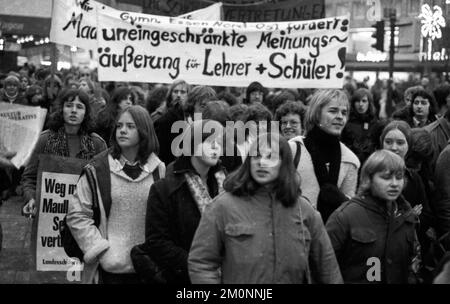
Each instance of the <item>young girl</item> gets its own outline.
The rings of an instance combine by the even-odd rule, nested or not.
[[[185,132],[184,138],[190,138],[190,141],[183,141],[183,154],[168,166],[166,177],[153,185],[150,191],[146,224],[146,244],[148,254],[163,271],[164,278],[168,283],[189,284],[189,279],[187,264],[188,254],[197,227],[206,207],[211,204],[212,199],[217,196],[222,189],[222,185],[225,178],[225,173],[219,161],[222,150],[223,127],[217,121],[209,120],[195,120]]]
[[[405,166],[403,159],[391,151],[381,150],[375,152],[368,158],[361,171],[358,195],[337,209],[330,217],[326,225],[328,233],[334,248],[345,283],[370,283],[403,284],[410,282],[411,266],[418,253],[416,243],[415,225],[419,222],[416,214],[407,201],[400,196],[405,184],[404,174]]]
[[[195,235],[189,255],[189,272],[192,283],[260,284],[291,283],[295,284],[309,282],[311,276],[315,283],[340,283],[342,279],[332,247],[319,213],[315,211],[306,200],[300,197],[300,183],[294,167],[290,148],[286,140],[277,134],[262,134],[255,140],[243,165],[228,177],[224,184],[225,193],[217,197],[213,203],[207,207]]]
[[[67,224],[84,255],[83,259],[85,263],[83,277],[85,283],[97,282],[107,284],[136,283],[140,282],[132,263],[130,256],[131,247],[144,242],[145,238],[145,227],[146,207],[149,190],[154,180],[165,175],[165,166],[156,155],[159,148],[151,119],[146,109],[140,106],[130,106],[119,114],[112,139],[112,147],[107,151],[96,156],[93,162],[85,167],[85,172],[81,176],[77,186],[74,202],[70,204],[67,216]],[[100,219],[98,227],[94,225],[93,194],[91,189],[98,189],[97,196],[100,212]],[[92,182],[88,177],[88,173],[94,177]]]

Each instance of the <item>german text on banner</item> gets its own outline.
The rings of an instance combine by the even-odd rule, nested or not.
[[[68,257],[65,252],[61,242],[60,229],[61,222],[67,214],[69,204],[71,203],[82,167],[86,164],[85,160],[48,155],[39,155],[39,161],[37,191],[37,197],[38,213],[36,221],[37,225],[33,238],[35,242],[36,254],[36,271],[68,271],[73,270],[75,266],[80,270],[82,266],[79,261]]]
[[[226,86],[246,86],[253,81],[258,81],[268,87],[293,88],[337,88],[342,87],[345,64],[345,54],[348,37],[349,21],[347,16],[296,22],[268,23],[239,23],[219,21],[195,21],[176,18],[157,16],[150,18],[146,15],[135,13],[126,14],[105,8],[98,11],[99,24],[98,47],[98,69],[100,81],[122,81],[172,83],[174,79],[181,78],[192,84]]]
[[[60,44],[72,46],[76,46],[83,49],[90,50],[95,50],[97,46],[97,12],[99,8],[106,7],[111,10],[115,10],[114,9],[96,1],[90,0],[53,0],[52,20],[51,22],[50,41]],[[200,10],[194,11],[181,16],[181,18],[208,20],[221,20],[222,7],[222,3],[217,3]],[[150,18],[154,15],[145,15]],[[120,11],[125,14],[128,12]]]

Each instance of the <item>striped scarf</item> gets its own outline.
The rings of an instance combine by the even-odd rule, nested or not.
[[[212,198],[210,196],[206,186],[201,179],[199,175],[189,172],[190,173],[185,173],[185,177],[188,185],[188,187],[192,196],[196,202],[200,212],[202,214],[207,206],[212,202]],[[223,192],[223,182],[225,179],[225,175],[223,171],[217,171],[214,175],[218,185],[218,193]]]

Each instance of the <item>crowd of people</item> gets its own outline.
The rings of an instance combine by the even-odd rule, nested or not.
[[[433,89],[424,82],[413,83],[401,90],[390,81],[376,83],[370,89],[366,82],[357,83],[348,76],[342,89],[269,89],[254,81],[246,88],[194,86],[179,78],[169,85],[118,82],[102,83],[96,81],[95,71],[82,68],[53,73],[48,69],[34,69],[27,66],[18,72],[11,72],[0,77],[0,102],[42,107],[48,110],[46,122],[29,162],[24,168],[15,169],[10,162],[16,151],[0,151],[0,190],[2,202],[15,194],[23,197],[22,215],[33,218],[37,213],[36,187],[40,153],[75,158],[87,163],[80,175],[74,198],[69,205],[66,224],[81,251],[84,264],[83,282],[110,284],[143,283],[157,284],[224,283],[383,283],[424,284],[450,282],[450,113],[450,84],[444,81]],[[173,127],[183,121],[187,128]]]

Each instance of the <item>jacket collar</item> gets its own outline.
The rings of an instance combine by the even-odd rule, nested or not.
[[[139,165],[142,170],[148,173],[150,173],[154,171],[162,161],[153,153],[151,153],[151,154],[148,158],[146,163],[145,164],[141,164]],[[118,159],[113,159],[110,153],[109,156],[109,161],[111,164],[111,168],[114,172],[118,173],[117,172],[121,171],[127,162],[125,158],[121,157]]]
[[[191,162],[191,157],[184,156],[180,156],[182,157],[177,158],[173,164],[173,171],[175,175],[182,174],[189,172],[193,173],[198,174],[193,166]],[[221,165],[221,161],[219,160],[217,164],[208,171],[208,175],[216,173],[218,171],[223,170],[222,166]]]
[[[380,214],[384,216],[388,215],[386,203],[370,195],[365,195],[363,196],[357,196],[351,199],[352,201],[362,206],[367,209]],[[397,198],[396,202],[398,210],[406,221],[413,222],[413,223],[417,222],[417,217],[410,205],[404,198],[402,194]]]

